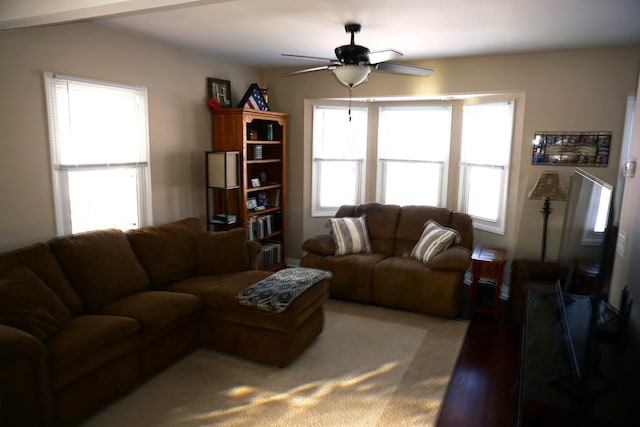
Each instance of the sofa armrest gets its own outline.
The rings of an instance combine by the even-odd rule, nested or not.
[[[248,240],[247,245],[249,256],[249,261],[248,270],[256,270],[260,269],[262,246],[259,242],[252,240]]]
[[[13,327],[0,324],[0,385],[0,403],[0,421],[6,422],[10,425],[31,425],[46,426],[54,424],[54,409],[50,374],[48,364],[48,353],[43,343],[29,334]]]
[[[336,249],[333,237],[328,234],[320,234],[306,239],[303,243],[303,250],[314,253],[320,255],[327,256],[335,254]]]
[[[471,260],[471,251],[465,247],[459,246],[453,246],[438,254],[432,259],[430,264],[432,268],[443,270],[448,270],[464,272],[468,270]]]

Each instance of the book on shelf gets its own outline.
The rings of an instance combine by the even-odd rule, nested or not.
[[[280,242],[276,241],[265,241],[262,246],[262,264],[264,268],[268,267],[275,264],[282,262],[282,246]]]
[[[280,205],[280,197],[281,191],[280,188],[272,190],[269,194],[269,206],[275,207],[279,207]]]
[[[247,236],[248,240],[255,240],[264,238],[276,232],[281,230],[281,217],[278,212],[274,213],[250,217],[247,223]]]
[[[230,224],[234,224],[237,220],[237,215],[233,214],[226,214],[222,213],[220,214],[216,214],[213,218],[214,221],[219,221],[223,223]]]

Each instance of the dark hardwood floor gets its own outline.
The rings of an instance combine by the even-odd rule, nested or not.
[[[517,426],[519,371],[521,339],[521,329],[508,319],[508,302],[501,301],[499,320],[477,314],[471,318],[467,333],[446,393],[437,423],[437,427],[482,427],[503,427]],[[540,408],[533,418],[523,420],[524,425],[540,427],[559,426],[640,426],[640,394],[638,390],[640,382],[640,360],[626,351],[622,353],[606,341],[602,341],[601,351],[615,353],[606,358],[612,362],[601,366],[604,373],[616,383],[614,390],[604,394],[605,398],[599,400],[597,407],[608,409],[605,417],[596,416],[588,406],[572,413],[557,413],[549,408]],[[469,320],[469,290],[466,286],[461,317]]]
[[[505,426],[512,426],[516,424],[516,415],[518,388],[520,341],[520,329],[509,322],[507,314],[507,303],[502,301],[500,317],[498,321],[486,316],[476,315],[471,319],[465,340],[447,390],[438,421],[438,427]],[[464,304],[462,317],[468,318],[468,304]]]

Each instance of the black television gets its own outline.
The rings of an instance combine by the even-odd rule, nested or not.
[[[612,384],[599,374],[598,360],[597,335],[599,317],[603,308],[606,304],[606,291],[611,277],[617,234],[614,210],[614,186],[581,169],[576,167],[570,186],[560,258],[561,263],[569,267],[566,283],[562,285],[558,280],[556,287],[558,305],[559,323],[562,329],[565,351],[571,366],[571,375],[564,379],[569,381],[568,386],[581,397],[608,389]],[[574,295],[570,294],[575,276],[576,259],[591,259],[595,265],[593,287],[589,295]]]

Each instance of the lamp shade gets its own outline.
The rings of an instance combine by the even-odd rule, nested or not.
[[[346,86],[352,88],[364,82],[370,72],[370,68],[365,65],[342,65],[344,66],[339,66],[332,70],[339,81]]]
[[[228,189],[238,187],[238,166],[239,152],[207,152],[207,168],[208,172],[207,181],[207,185],[210,187]]]
[[[568,200],[568,194],[557,172],[542,172],[539,177],[534,187],[528,195],[528,199],[533,200],[539,200],[566,201]]]

